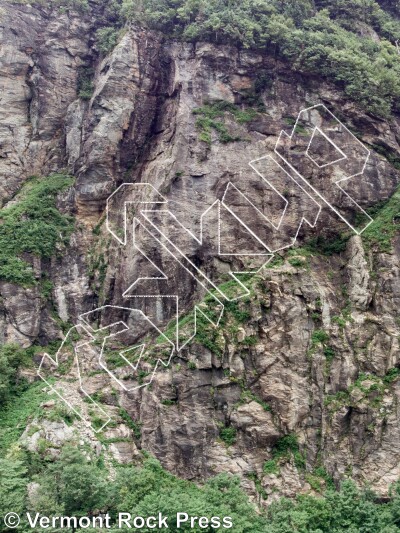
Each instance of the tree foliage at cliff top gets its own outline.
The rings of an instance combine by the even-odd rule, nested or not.
[[[352,99],[358,102],[371,112],[386,117],[393,111],[400,111],[400,57],[394,42],[400,38],[400,23],[393,15],[399,13],[398,2],[390,3],[390,14],[387,3],[382,2],[382,7],[373,0],[318,0],[314,3],[310,0],[204,0],[123,0],[122,13],[127,18],[161,31],[170,37],[191,41],[209,41],[217,43],[230,43],[241,47],[263,50],[277,58],[288,61],[293,69],[302,73],[311,73],[333,81]],[[373,38],[378,33],[380,40]]]

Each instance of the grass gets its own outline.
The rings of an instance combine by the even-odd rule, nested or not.
[[[244,338],[239,344],[243,345],[244,346],[248,346],[248,347],[256,345],[259,341],[259,339],[257,336],[253,335],[252,335]]]
[[[197,318],[195,342],[201,344],[217,356],[222,357],[224,348],[224,341],[221,328],[215,328],[203,315],[199,314]],[[235,301],[224,301],[224,314],[220,322],[220,326],[226,326],[228,322],[233,330],[240,324],[249,321],[251,317],[250,313],[245,307],[249,300],[242,298],[239,302]],[[216,319],[217,316],[212,307],[215,303],[214,296],[221,297],[215,289],[211,294],[206,295],[203,301],[199,304],[210,317]],[[219,285],[218,288],[229,298],[236,296],[239,285],[235,280],[232,279]],[[191,312],[181,317],[178,322],[178,330],[181,336],[184,328],[190,326],[194,329],[194,312]],[[174,342],[176,334],[176,321],[173,320],[167,325],[163,335]],[[250,336],[245,339],[242,344],[248,346],[252,346],[258,342],[258,338],[254,336]],[[241,282],[246,285],[251,283],[254,277],[252,274],[248,276],[241,276]],[[160,335],[156,340],[157,344],[164,342],[164,337]],[[189,365],[192,369],[197,367]]]
[[[242,391],[239,404],[242,405],[248,402],[254,401],[255,402],[262,406],[265,411],[271,411],[271,406],[253,393],[253,392],[248,389],[243,388]]]
[[[279,468],[276,460],[272,459],[265,462],[263,466],[263,473],[266,474],[278,474],[279,472]]]
[[[279,268],[284,265],[285,261],[284,261],[283,257],[279,256],[280,255],[275,255],[267,265],[266,268],[271,269]]]
[[[336,354],[332,347],[328,346],[326,346],[323,351],[324,355],[326,358],[328,362],[333,362],[331,361],[335,358]]]
[[[362,239],[367,248],[377,252],[386,253],[391,253],[393,238],[398,234],[400,226],[400,190],[397,190],[393,196],[383,205],[379,204],[376,208],[372,208],[368,210],[368,214],[374,219],[373,223],[362,233]]]
[[[196,122],[196,127],[199,132],[199,139],[207,144],[211,145],[212,139],[211,130],[216,131],[220,142],[225,143],[235,142],[241,140],[240,137],[231,134],[224,122],[225,117],[227,113],[239,124],[244,124],[250,122],[257,116],[258,112],[254,109],[250,108],[246,109],[242,109],[229,102],[223,101],[218,101],[211,104],[207,104],[203,107],[194,109],[193,113],[199,117]]]
[[[244,323],[248,321],[251,317],[250,312],[242,308],[241,304],[238,302],[225,302],[224,304],[225,308],[225,312],[233,318],[233,319],[239,323]]]
[[[45,178],[32,178],[24,186],[16,198],[16,204],[0,209],[0,279],[13,283],[25,286],[31,286],[37,283],[31,265],[20,256],[31,254],[44,258],[50,258],[55,254],[59,245],[66,245],[74,228],[73,219],[60,213],[56,205],[57,194],[74,184],[72,178],[62,174],[54,174]],[[49,283],[45,283],[44,291],[48,295],[51,290]]]
[[[60,402],[55,405],[54,408],[47,412],[42,411],[39,416],[39,419],[45,418],[46,420],[58,422],[59,421],[63,421],[69,426],[73,425],[75,420],[79,419],[78,414],[67,406],[64,402]]]
[[[296,257],[289,259],[289,263],[294,267],[298,268],[302,268],[306,266],[304,260]]]

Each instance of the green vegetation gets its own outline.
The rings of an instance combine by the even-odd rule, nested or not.
[[[279,473],[279,469],[276,460],[272,459],[265,462],[263,466],[263,473],[268,475],[269,474],[277,474]]]
[[[323,352],[328,362],[333,362],[331,361],[335,358],[336,354],[333,348],[329,346],[325,346]]]
[[[97,46],[100,51],[104,54],[106,54],[113,50],[118,41],[119,31],[115,28],[111,26],[105,26],[107,27],[99,28],[96,32]]]
[[[324,345],[329,339],[330,338],[328,333],[323,330],[315,330],[312,335],[311,337],[311,341],[312,347],[314,347],[319,344],[320,344]]]
[[[137,440],[140,440],[141,436],[141,424],[134,421],[127,411],[124,409],[120,407],[118,411],[118,414],[129,428],[132,429],[134,435]]]
[[[172,406],[177,404],[177,400],[171,399],[165,399],[161,401],[162,405],[167,406]]]
[[[271,406],[256,395],[248,389],[247,389],[243,387],[240,399],[239,405],[242,405],[249,402],[253,401],[257,403],[262,406],[265,411],[271,411]]]
[[[102,457],[97,457],[89,450],[67,445],[62,450],[59,458],[54,461],[44,461],[38,453],[25,453],[22,449],[16,452],[18,458],[0,460],[0,491],[1,499],[0,510],[4,515],[11,509],[23,515],[28,508],[27,493],[27,482],[39,482],[40,486],[35,496],[35,502],[43,516],[97,516],[108,511],[114,520],[118,512],[130,512],[134,516],[158,516],[159,512],[168,517],[169,531],[173,532],[194,530],[189,525],[178,528],[175,519],[176,513],[185,511],[192,516],[230,516],[235,524],[235,532],[245,532],[262,531],[266,520],[257,513],[255,508],[241,489],[239,479],[228,475],[221,475],[209,480],[202,488],[191,482],[179,479],[165,471],[157,461],[147,457],[140,466],[117,466],[111,479]],[[19,531],[28,531],[27,520],[23,518]],[[4,526],[0,526],[0,531],[5,531]],[[148,532],[152,529],[142,529]]]
[[[311,253],[320,254],[330,256],[344,252],[351,234],[347,235],[342,235],[332,236],[329,238],[325,238],[321,236],[316,237],[309,240],[305,243],[304,248]]]
[[[377,205],[376,207],[368,210],[368,212],[374,220],[371,224],[361,235],[366,246],[378,252],[387,253],[391,251],[393,239],[399,231],[400,217],[400,191],[398,190],[386,203]]]
[[[231,134],[224,122],[226,116],[231,116],[237,123],[242,124],[249,122],[257,116],[257,111],[251,108],[246,109],[242,109],[229,102],[223,101],[219,101],[194,109],[193,113],[199,116],[196,122],[196,126],[200,133],[199,139],[208,144],[212,143],[211,131],[214,130],[217,132],[219,141],[225,143],[234,142],[240,140],[240,137]]]
[[[77,89],[78,95],[81,99],[86,100],[90,100],[93,94],[94,88],[93,84],[93,80],[94,72],[92,68],[87,66],[85,67],[81,67],[78,74],[78,79],[77,81],[78,85]]]
[[[88,12],[90,8],[88,0],[51,0],[51,5],[55,7],[61,11],[59,12],[65,12],[71,10],[75,10],[79,12],[84,13]],[[27,4],[29,0],[4,0],[9,3],[14,3]],[[31,3],[37,5],[48,5],[48,0],[36,0]]]
[[[292,458],[293,458],[295,465],[298,469],[304,469],[306,461],[304,455],[300,452],[300,448],[298,443],[297,436],[293,434],[288,434],[278,440],[275,445],[272,451],[273,460],[274,460],[276,464],[288,462]]]
[[[305,261],[302,259],[297,257],[293,257],[289,259],[289,263],[294,267],[297,268],[304,268],[306,265]]]
[[[26,476],[27,470],[22,461],[3,458],[0,461],[0,512],[1,516],[5,516],[12,508],[17,513],[22,514],[25,508],[26,494]],[[2,526],[0,526],[2,531],[4,530]]]
[[[296,467],[301,470],[304,470],[306,466],[305,456],[300,452],[300,448],[298,443],[297,436],[293,434],[289,434],[279,439],[273,448],[272,453],[273,458],[265,462],[263,468],[263,473],[267,475],[272,474],[278,475],[280,471],[280,466],[292,459]]]
[[[11,508],[22,515],[30,506],[27,496],[28,483],[40,483],[34,501],[44,516],[96,516],[107,511],[114,518],[118,512],[129,512],[136,516],[149,516],[160,512],[169,517],[169,530],[174,533],[185,529],[178,529],[173,517],[183,510],[192,516],[232,516],[234,530],[240,533],[291,533],[297,531],[307,533],[344,533],[349,531],[371,533],[393,533],[400,530],[398,520],[400,509],[400,484],[395,484],[392,489],[390,502],[381,504],[370,490],[358,490],[351,481],[344,481],[339,491],[335,490],[331,479],[322,466],[304,474],[312,489],[322,494],[317,497],[302,495],[293,500],[281,499],[263,511],[257,511],[240,488],[239,478],[221,474],[200,487],[194,483],[179,479],[165,471],[157,461],[147,457],[138,465],[114,465],[112,477],[102,456],[95,455],[87,446],[79,447],[75,442],[63,447],[57,459],[47,454],[50,443],[42,438],[37,452],[28,452],[16,443],[25,426],[28,415],[31,420],[37,415],[38,400],[32,395],[12,404],[12,412],[0,414],[0,428],[13,430],[4,441],[4,431],[0,435],[3,457],[0,461],[0,512],[4,514]],[[278,440],[273,450],[273,459],[264,462],[263,475],[279,474],[279,465],[292,458],[298,467],[304,470],[304,461],[295,435],[287,435]],[[225,426],[221,431],[228,446],[235,442],[236,433]],[[252,473],[248,478],[254,480],[258,492],[263,499],[268,497],[258,476]],[[397,379],[399,372],[394,369],[386,376],[388,380]],[[29,531],[24,518],[19,531]],[[32,394],[37,384],[29,387]],[[16,423],[20,431],[13,431]],[[24,415],[17,413],[24,410]]]
[[[173,533],[183,531],[192,531],[189,524],[178,529],[175,520],[175,515],[183,509],[191,516],[231,516],[237,532],[262,531],[265,522],[263,518],[257,515],[256,511],[240,488],[239,479],[225,475],[220,475],[210,480],[202,487],[186,481],[180,480],[163,470],[157,461],[147,458],[142,468],[127,467],[119,470],[116,482],[117,494],[117,508],[121,511],[128,508],[138,516],[156,515],[160,512],[169,517],[169,530]]]
[[[39,419],[45,418],[50,421],[64,421],[69,427],[73,424],[75,420],[79,419],[78,414],[67,406],[64,402],[57,402],[53,408],[49,411],[44,412],[39,415]]]
[[[0,412],[0,451],[2,457],[10,449],[11,445],[17,441],[24,431],[30,419],[41,414],[40,405],[48,396],[43,391],[45,383],[41,381],[28,386],[23,390],[9,397],[9,401],[5,406],[3,405]]]
[[[325,481],[328,488],[322,496],[317,497],[302,495],[293,500],[281,499],[274,503],[263,512],[258,513],[240,488],[238,478],[226,475],[220,475],[208,481],[201,488],[194,483],[179,479],[165,471],[157,461],[151,458],[145,458],[141,466],[117,466],[112,480],[101,456],[96,457],[86,449],[84,453],[76,447],[65,446],[56,461],[44,462],[38,454],[26,454],[21,450],[17,451],[17,457],[0,459],[0,487],[1,503],[0,510],[4,515],[11,508],[22,515],[27,509],[27,482],[34,481],[41,483],[36,498],[42,514],[52,516],[96,516],[107,511],[114,518],[118,512],[130,512],[134,516],[152,516],[159,512],[168,517],[169,532],[189,531],[189,526],[178,529],[174,516],[183,510],[192,516],[231,516],[234,526],[234,531],[240,533],[291,533],[295,531],[306,533],[343,533],[347,532],[374,533],[393,533],[400,531],[398,520],[400,509],[400,485],[394,485],[390,502],[380,504],[371,490],[359,490],[349,479],[343,482],[340,490],[335,490],[329,477],[323,469],[316,469],[309,479],[318,491]],[[259,490],[266,496],[257,477],[253,474],[248,477],[254,479]],[[27,531],[27,524],[23,522],[19,530]],[[149,533],[151,529],[142,529]]]
[[[221,428],[219,435],[221,440],[228,446],[229,446],[233,445],[236,441],[236,430],[235,428],[230,426],[231,427],[225,427]]]
[[[225,312],[234,319],[237,323],[243,323],[247,322],[250,318],[250,314],[248,310],[243,309],[242,303],[236,302],[225,302]]]
[[[119,31],[125,22],[134,22],[163,32],[166,37],[192,42],[208,41],[220,44],[228,43],[240,47],[260,50],[288,63],[292,69],[298,72],[324,78],[332,82],[349,98],[373,113],[387,118],[392,111],[399,110],[400,82],[400,60],[395,44],[400,37],[398,0],[391,2],[387,0],[284,0],[243,0],[239,2],[227,0],[128,0],[98,1],[93,5],[86,0],[52,0],[52,4],[62,11],[73,9],[86,13],[96,6],[98,29],[96,34],[98,49],[105,55],[116,45]],[[232,142],[236,137],[230,134],[223,123],[204,115],[199,122],[200,135],[205,142],[209,143],[211,139],[210,130],[215,129],[222,142]],[[261,102],[260,94],[273,85],[273,76],[263,71],[257,78],[252,93],[242,92],[247,104],[256,105]],[[86,77],[80,84],[79,93],[82,98],[90,98],[92,91],[90,79]],[[377,41],[362,29],[362,25],[367,25],[379,34],[381,40]],[[45,4],[44,0],[35,0],[35,4]]]
[[[246,346],[250,347],[255,345],[259,342],[259,338],[255,335],[250,335],[252,336],[246,336],[240,343],[240,345]]]
[[[288,62],[298,72],[311,73],[332,81],[340,87],[348,97],[364,106],[367,110],[382,116],[387,116],[398,107],[400,92],[400,61],[394,42],[400,38],[399,23],[374,0],[329,0],[316,2],[316,7],[311,0],[298,0],[294,2],[275,0],[244,0],[238,3],[227,0],[145,0],[139,3],[132,0],[123,0],[122,13],[126,18],[162,31],[169,37],[192,41],[209,41],[217,43],[230,43],[240,47],[262,49]],[[361,21],[369,25],[382,36],[381,42],[374,41],[371,37],[361,36],[356,33]]]
[[[7,344],[5,345],[0,345],[0,407],[4,406],[11,397],[19,392],[23,391],[26,385],[25,381],[18,378],[18,370],[21,365],[29,365],[31,361],[25,350],[21,349],[17,344]]]
[[[333,395],[329,395],[325,397],[325,404],[331,412],[337,411],[344,406],[353,407],[360,403],[367,403],[371,407],[377,409],[381,407],[385,390],[393,383],[399,379],[400,375],[400,369],[393,368],[388,371],[386,375],[382,377],[372,374],[361,373],[355,382],[346,390],[340,391]],[[355,397],[352,395],[353,391],[357,393]]]
[[[284,265],[284,258],[279,255],[274,255],[267,265],[267,268],[270,269],[278,268]]]
[[[44,514],[56,514],[60,509],[66,516],[86,516],[96,509],[107,509],[111,498],[111,487],[107,479],[107,471],[101,462],[92,458],[90,462],[79,450],[73,447],[64,447],[58,461],[49,464],[45,470],[44,475],[40,475],[40,487],[38,497],[38,506]]]
[[[347,480],[342,483],[340,491],[336,491],[331,488],[326,492],[324,497],[299,496],[293,501],[286,499],[282,499],[268,508],[267,517],[269,524],[263,531],[267,533],[290,533],[294,532],[315,533],[394,533],[400,531],[398,520],[400,505],[400,488],[397,484],[393,491],[393,496],[391,502],[384,504],[378,504],[375,495],[369,490],[358,490],[352,481]]]
[[[219,323],[219,328],[214,327],[203,314],[198,313],[196,325],[196,336],[193,342],[201,344],[219,357],[222,357],[225,347],[224,331],[228,331],[232,334],[236,333],[239,325],[248,321],[251,317],[248,307],[250,300],[250,295],[238,301],[224,301],[224,312]],[[197,306],[211,319],[216,320],[220,312],[219,306],[214,313],[215,300],[214,296],[221,298],[220,294],[214,289],[211,294],[206,295],[203,301]],[[226,297],[231,298],[237,297],[238,293],[243,294],[243,289],[236,280],[231,279],[217,287]],[[178,322],[178,331],[180,332],[181,342],[184,337],[183,333],[188,326],[190,334],[194,331],[194,311],[181,317]],[[173,320],[167,325],[163,335],[175,342],[176,330],[176,321]],[[242,275],[240,280],[252,294],[254,277],[253,275],[247,276]],[[253,346],[258,342],[258,338],[254,335],[245,338],[241,344],[244,346]],[[164,342],[164,337],[160,335],[156,340],[157,344]],[[187,366],[192,369],[196,368],[195,362],[190,361]]]
[[[394,166],[397,170],[400,170],[400,157],[397,151],[393,150],[392,148],[388,148],[386,145],[380,144],[372,144],[371,147],[375,152],[385,157],[390,164]]]
[[[73,184],[73,178],[60,174],[55,174],[44,178],[33,178],[26,183],[16,198],[16,203],[0,210],[0,279],[13,283],[28,286],[36,283],[33,271],[28,262],[20,257],[24,254],[30,253],[39,257],[50,258],[56,253],[58,246],[67,244],[74,227],[72,218],[60,213],[56,206],[57,194]]]

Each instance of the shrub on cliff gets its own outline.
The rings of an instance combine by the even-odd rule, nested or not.
[[[11,205],[0,210],[0,279],[22,285],[33,285],[36,281],[31,267],[25,259],[25,254],[32,254],[39,257],[49,258],[55,254],[58,245],[66,244],[73,229],[73,223],[71,218],[60,213],[56,205],[57,194],[73,184],[72,178],[58,173],[41,179],[35,178],[27,182]]]

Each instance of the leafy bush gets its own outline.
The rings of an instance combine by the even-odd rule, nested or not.
[[[313,346],[320,344],[324,345],[329,339],[329,334],[323,330],[316,330],[312,333],[311,340]]]
[[[219,434],[221,439],[225,444],[229,446],[234,444],[236,441],[236,429],[233,427],[225,427],[220,430],[220,434]]]
[[[297,436],[294,434],[288,434],[278,440],[275,445],[272,451],[273,459],[277,462],[286,462],[292,457],[297,468],[301,469],[305,468],[305,458],[301,452],[299,446]]]
[[[128,427],[132,430],[135,437],[138,441],[141,437],[141,424],[134,421],[127,411],[121,407],[118,409],[118,413]]]
[[[111,493],[111,486],[108,482],[106,469],[92,458],[90,460],[79,450],[71,446],[65,446],[62,451],[59,460],[49,465],[45,474],[40,477],[40,488],[37,495],[38,505],[44,514],[57,514],[60,510],[68,516],[86,516],[95,510],[107,509]]]
[[[324,355],[329,362],[330,362],[335,358],[336,354],[333,348],[329,346],[325,346],[323,351]]]
[[[13,393],[15,393],[18,388],[18,382],[17,375],[18,369],[23,362],[27,363],[27,355],[25,351],[20,348],[17,344],[8,344],[0,346],[0,406],[5,404]]]
[[[72,185],[73,180],[69,177],[58,173],[42,179],[36,178],[26,183],[17,198],[19,202],[0,210],[0,279],[22,285],[31,285],[36,282],[30,265],[24,260],[19,257],[23,254],[30,253],[40,257],[48,258],[54,255],[59,244],[66,244],[73,229],[73,223],[71,218],[60,213],[56,206],[57,193]]]
[[[93,94],[94,88],[93,84],[93,80],[94,72],[92,68],[88,67],[83,67],[79,70],[77,83],[78,83],[77,91],[80,98],[84,100],[90,100]]]
[[[119,32],[117,29],[111,26],[107,26],[99,29],[96,31],[97,47],[103,54],[107,54],[112,51],[116,44],[117,44]]]
[[[0,451],[3,458],[7,453],[22,434],[29,421],[40,414],[40,405],[48,396],[42,391],[46,384],[41,381],[31,385],[24,390],[11,390],[7,399],[9,400],[6,404],[1,405],[0,414]]]
[[[304,248],[310,252],[317,254],[321,254],[329,256],[341,253],[345,251],[349,237],[348,235],[336,235],[329,238],[325,238],[321,236],[316,237],[309,240],[305,243]]]
[[[303,259],[296,257],[289,259],[289,263],[294,267],[296,268],[300,268],[305,267],[305,263]]]

